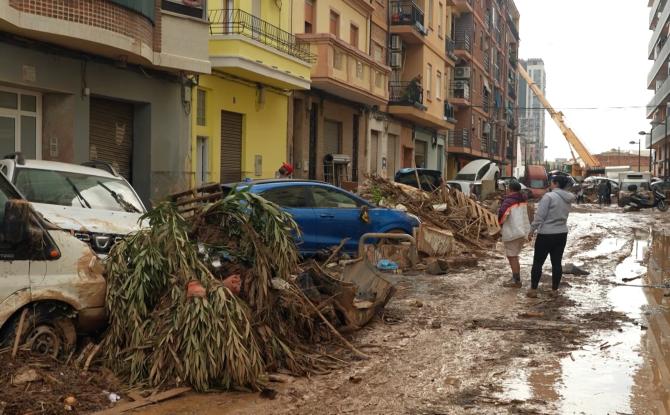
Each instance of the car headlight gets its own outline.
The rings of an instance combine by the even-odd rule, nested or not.
[[[421,220],[418,216],[411,213],[406,213],[408,216],[414,219],[415,219],[420,225],[422,221]]]

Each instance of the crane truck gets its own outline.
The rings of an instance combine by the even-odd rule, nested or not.
[[[571,173],[573,177],[585,177],[591,172],[602,169],[602,166],[598,159],[591,154],[577,136],[565,123],[563,113],[554,109],[548,101],[538,86],[532,79],[520,63],[517,63],[518,71],[521,76],[527,83],[529,87],[533,92],[559,128],[569,144],[572,157],[575,162],[572,166],[572,171]]]

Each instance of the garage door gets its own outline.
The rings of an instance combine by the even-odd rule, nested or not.
[[[133,104],[98,98],[90,98],[90,126],[89,159],[94,160],[100,160],[110,163],[123,177],[132,182],[133,119],[134,109]]]
[[[342,142],[341,144],[342,136],[342,123],[335,121],[325,120],[324,127],[324,154],[340,154],[342,151]]]
[[[221,168],[220,175],[222,183],[236,182],[241,180],[242,134],[242,114],[225,111],[221,111],[221,155],[220,160]]]

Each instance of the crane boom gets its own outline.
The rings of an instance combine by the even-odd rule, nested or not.
[[[518,65],[518,70],[522,78],[526,81],[528,85],[559,128],[571,147],[571,153],[573,148],[577,153],[582,162],[587,169],[601,166],[600,162],[589,152],[581,141],[573,131],[565,124],[563,113],[554,109],[548,101],[538,86],[533,81],[527,72],[519,62]]]

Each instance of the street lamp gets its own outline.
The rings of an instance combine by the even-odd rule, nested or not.
[[[638,172],[641,172],[641,139],[638,139],[637,143],[638,145]],[[634,144],[637,142],[633,141],[630,141],[629,144]]]
[[[653,170],[652,166],[653,162],[652,152],[653,150],[650,144],[649,153],[649,170],[653,175]],[[651,138],[653,131],[653,127],[648,134],[646,131],[640,131],[637,133],[641,136],[645,136],[645,137],[649,134],[651,140]]]

